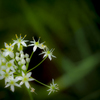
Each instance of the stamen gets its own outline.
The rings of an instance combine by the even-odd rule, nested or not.
[[[34,41],[34,37],[32,37],[33,39]]]
[[[4,50],[4,48],[1,49]]]
[[[16,38],[18,38],[17,34],[15,34]]]
[[[28,35],[23,36],[26,37]]]
[[[7,42],[6,45],[7,46],[8,46]]]

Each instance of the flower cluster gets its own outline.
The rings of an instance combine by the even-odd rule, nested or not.
[[[14,92],[15,90],[14,86],[21,87],[21,85],[25,84],[26,88],[30,89],[31,92],[34,92],[35,90],[29,83],[29,81],[35,81],[37,80],[31,77],[32,73],[31,71],[35,68],[39,66],[47,57],[51,60],[52,60],[52,57],[57,58],[52,54],[54,50],[54,49],[49,50],[45,44],[44,46],[44,42],[40,43],[40,39],[39,37],[38,41],[35,41],[34,37],[33,39],[34,40],[29,42],[32,43],[28,45],[25,43],[30,41],[29,40],[25,40],[23,39],[27,36],[26,35],[22,38],[20,33],[20,35],[19,39],[17,35],[14,36],[16,36],[16,40],[13,40],[13,43],[8,44],[5,42],[4,44],[5,48],[2,48],[0,51],[0,80],[4,79],[5,81],[5,88],[10,86],[11,91]],[[38,48],[42,49],[42,53],[38,54],[40,55],[44,54],[43,59],[44,57],[43,61],[42,61],[36,66],[31,69],[28,70],[29,64],[30,61],[32,56],[33,56],[33,54],[37,49]],[[24,55],[23,48],[23,47],[27,47],[29,46],[33,46],[33,51],[30,57],[27,53],[25,54]],[[53,84],[49,84],[51,85],[46,87],[49,87],[49,90],[47,91],[50,91],[49,94],[52,92],[53,92],[58,89],[56,85],[55,83],[54,85],[54,81],[53,79]],[[14,49],[16,49],[15,45],[17,45],[17,50]],[[42,83],[38,81],[39,83],[43,85]]]

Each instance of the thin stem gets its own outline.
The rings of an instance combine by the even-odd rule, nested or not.
[[[32,52],[30,58],[31,59],[33,55],[34,52]]]
[[[30,61],[32,57],[34,52],[32,51],[30,58]],[[26,66],[27,70],[28,69],[29,63],[29,61]]]
[[[39,66],[47,57],[47,55],[41,62],[34,67],[27,71],[27,73]]]
[[[40,84],[45,86],[49,88],[49,86],[35,79],[36,82],[40,83]]]
[[[15,63],[18,67],[19,66],[17,62],[16,61],[15,59]]]
[[[16,61],[15,59],[15,63],[18,67],[21,72],[21,68]],[[17,73],[19,72],[17,71],[16,69]]]
[[[30,99],[31,100],[33,100],[32,94],[31,93],[27,87],[25,88],[27,89]]]

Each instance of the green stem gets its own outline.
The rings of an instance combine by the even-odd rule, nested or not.
[[[30,58],[31,59],[33,55],[34,52],[32,52]]]
[[[34,52],[32,52],[30,57],[30,61],[32,57]],[[26,67],[28,70],[29,63],[27,63]]]
[[[18,67],[21,72],[21,68],[16,61],[15,59],[15,63]],[[17,73],[19,73],[18,71],[17,71],[16,69]],[[20,73],[20,74],[21,74],[22,73]]]
[[[49,88],[49,86],[35,79],[35,81]]]
[[[26,87],[27,90],[30,98],[30,100],[33,100],[32,94],[31,94],[30,90]]]
[[[39,66],[47,57],[47,55],[41,62],[34,67],[27,71],[27,73]]]

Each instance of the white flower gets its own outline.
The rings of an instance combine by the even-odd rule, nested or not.
[[[15,57],[16,61],[19,61],[21,59],[17,56]]]
[[[52,84],[50,84],[49,89],[46,91],[50,91],[49,92],[48,96],[51,92],[55,92],[56,90],[56,93],[59,89],[57,84],[54,84],[54,79],[52,79]]]
[[[19,56],[21,54],[17,52],[16,51],[16,56]]]
[[[9,46],[7,43],[4,43],[4,44],[6,48],[6,50],[5,48],[3,54],[5,57],[9,55],[11,58],[14,58],[14,53],[13,52],[14,46],[10,44]]]
[[[43,58],[47,56],[48,56],[48,57],[51,61],[53,56],[55,58],[57,57],[52,54],[54,50],[54,49],[49,50],[46,46],[46,50],[45,50],[41,53],[38,55],[44,54]]]
[[[30,78],[32,73],[30,72],[25,75],[25,74],[22,70],[22,76],[20,76],[19,75],[18,80],[22,80],[20,83],[21,86],[24,82],[25,84],[25,85],[28,89],[30,86],[28,81],[32,81],[36,79],[33,78]]]
[[[5,77],[3,76],[5,72],[0,69],[0,80],[1,80]]]
[[[28,42],[28,40],[24,40],[24,37],[25,39],[26,35],[22,38],[20,33],[20,37],[19,39],[16,33],[15,37],[16,35],[17,40],[12,40],[14,41],[13,45],[17,44],[19,49],[21,44],[22,45],[26,47],[27,47],[26,43],[24,42]]]
[[[38,94],[34,91],[36,90],[32,87],[31,88],[31,92],[35,92],[33,93]]]
[[[14,79],[13,75],[9,77],[9,79],[8,83],[5,87],[5,88],[10,86],[11,87],[11,91],[14,92],[14,86],[20,87],[20,85],[16,83],[18,80],[17,78]]]
[[[25,56],[27,58],[30,56],[26,53]]]
[[[21,58],[24,58],[24,54],[21,54]]]
[[[24,59],[21,59],[21,64],[25,64],[26,63]]]
[[[26,60],[29,64],[30,61],[30,58],[26,58]]]
[[[37,42],[36,42],[34,38],[32,39],[34,40],[29,42],[33,44],[28,45],[30,46],[34,46],[33,49],[34,53],[36,51],[37,47],[41,49],[43,44],[44,43],[39,43],[40,37]],[[42,44],[42,45],[41,46],[41,44]]]
[[[13,74],[13,72],[9,72],[7,69],[5,72],[3,72],[1,77],[2,79],[5,78],[5,84],[9,81],[9,77]]]
[[[23,70],[26,70],[26,66],[24,64],[22,67]]]
[[[31,92],[35,92],[35,90],[32,86],[31,88]]]
[[[16,68],[14,63],[14,59],[13,59],[8,62],[6,64],[7,69],[6,70],[10,71],[10,69],[14,72],[15,72],[15,68]]]
[[[5,56],[4,58],[3,53],[0,49],[0,65],[3,63],[1,62],[5,63],[6,61]]]
[[[39,47],[41,47],[39,48],[44,50],[46,47],[46,45],[43,45],[44,43],[45,42],[41,43]]]

